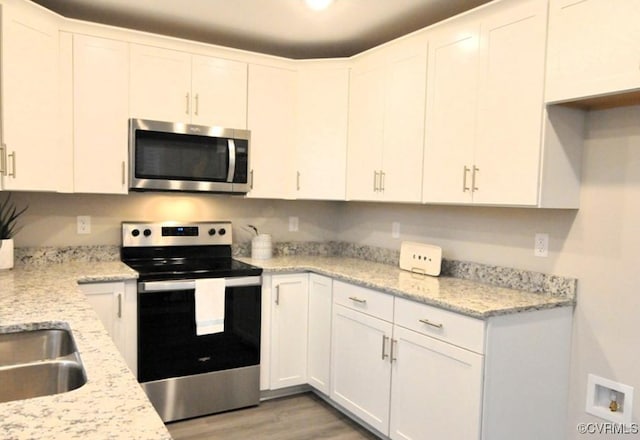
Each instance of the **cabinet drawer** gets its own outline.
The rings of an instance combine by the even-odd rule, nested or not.
[[[479,353],[484,353],[484,338],[485,332],[484,321],[455,313],[435,307],[402,298],[396,298],[394,320],[395,324],[420,333],[458,346]]]
[[[335,280],[333,293],[334,295],[334,303],[356,310],[387,321],[392,322],[393,318],[393,311],[394,297],[393,295],[380,292],[370,289],[345,283]]]

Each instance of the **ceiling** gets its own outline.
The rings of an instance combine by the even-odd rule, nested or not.
[[[326,10],[317,12],[307,8],[303,0],[32,0],[66,17],[106,24],[252,51],[293,58],[325,58],[350,56],[484,3],[490,0],[337,0]]]

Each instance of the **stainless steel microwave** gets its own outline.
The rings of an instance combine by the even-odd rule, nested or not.
[[[249,156],[250,132],[246,130],[136,119],[129,119],[129,189],[137,191],[153,190],[226,193],[243,194],[249,191]]]

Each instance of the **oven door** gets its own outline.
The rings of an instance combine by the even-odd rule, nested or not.
[[[138,378],[140,382],[146,382],[258,365],[260,361],[261,289],[261,277],[257,276],[225,278],[225,308],[224,331],[219,333],[198,336],[196,332],[195,317],[195,280],[147,281],[138,283]]]

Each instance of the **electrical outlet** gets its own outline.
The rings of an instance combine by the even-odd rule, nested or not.
[[[299,221],[298,217],[292,216],[290,216],[289,219],[289,231],[292,232],[297,232],[299,229]]]
[[[77,234],[90,234],[91,232],[91,217],[89,216],[77,216]]]
[[[549,234],[545,233],[536,233],[534,241],[534,255],[538,257],[548,257],[549,238]]]
[[[392,238],[399,238],[400,236],[400,223],[398,222],[392,222],[392,234],[391,232]]]

